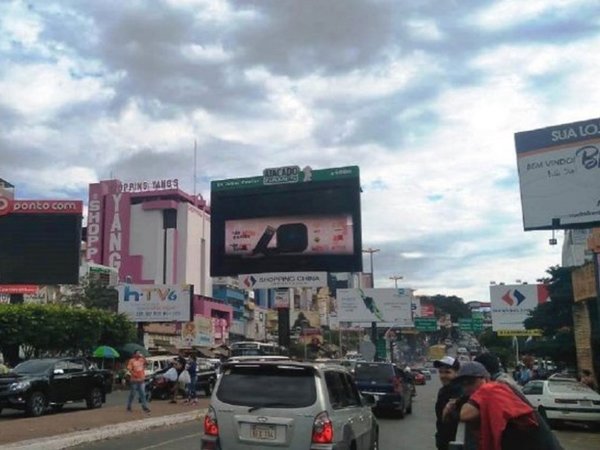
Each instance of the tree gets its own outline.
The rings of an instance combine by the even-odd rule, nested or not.
[[[524,322],[527,329],[541,329],[543,333],[543,338],[530,342],[525,349],[539,356],[546,357],[572,365],[576,363],[576,355],[573,330],[573,316],[572,309],[574,302],[571,275],[572,269],[557,266],[553,266],[546,271],[550,276],[538,281],[547,283],[551,300],[536,307]]]
[[[450,314],[453,322],[457,322],[461,318],[471,318],[471,311],[462,298],[455,296],[447,296],[438,294],[430,297],[424,297],[428,300],[432,302],[435,307],[436,317],[442,317],[443,315]]]
[[[85,309],[60,305],[16,304],[18,305],[0,305],[0,350],[5,352],[12,346],[20,346],[27,357],[36,357],[63,354],[87,354],[95,347],[101,344],[115,346],[119,346],[135,339],[135,327],[126,316],[96,309]],[[13,364],[17,361],[9,361]]]
[[[94,308],[114,312],[118,312],[118,292],[113,288],[108,287],[98,279],[86,276],[81,279],[80,284],[72,287],[70,293],[65,295],[64,299],[67,304],[74,306],[82,306],[86,308]]]
[[[551,301],[537,306],[532,312],[530,317],[525,320],[525,327],[528,329],[542,329],[544,336],[551,337],[555,335],[561,330],[568,329],[573,330],[573,320],[572,307],[574,303],[571,276],[572,269],[556,266],[548,268],[547,273],[551,276],[538,281],[548,284],[548,287]]]

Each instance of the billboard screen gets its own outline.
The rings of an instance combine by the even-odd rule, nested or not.
[[[392,289],[337,289],[337,297],[338,319],[342,322],[383,322],[396,327],[413,327],[412,302],[413,298],[411,290]]]
[[[524,324],[524,320],[529,317],[529,313],[535,309],[538,305],[549,301],[549,295],[547,286],[542,284],[520,284],[518,285],[496,285],[490,286],[490,292],[492,323],[493,331],[520,331],[525,330]]]
[[[600,223],[600,146],[600,118],[585,121],[561,125],[530,131],[515,133],[515,139],[523,213],[524,230],[588,227]]]
[[[309,271],[352,272],[362,271],[360,194],[359,167],[343,168],[300,172],[284,179],[280,177],[260,177],[218,181],[212,182],[211,203],[211,276],[226,276],[275,272],[305,272]],[[279,180],[284,184],[272,184]]]
[[[80,251],[81,243],[82,213],[83,206],[81,201],[9,201],[0,196],[0,284],[33,285],[77,284],[79,280]]]
[[[130,320],[136,322],[191,322],[192,313],[192,290],[190,285],[138,285],[125,284],[116,286],[119,295],[118,312],[127,315]]]

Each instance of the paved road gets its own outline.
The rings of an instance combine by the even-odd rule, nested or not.
[[[418,393],[412,415],[408,415],[404,420],[380,419],[381,434],[380,447],[383,450],[395,450],[399,449],[416,450],[435,450],[433,437],[435,430],[435,419],[433,410],[434,400],[440,383],[435,380],[422,387],[418,387]],[[200,440],[202,429],[201,423],[189,423],[183,425],[155,430],[141,434],[132,435],[117,439],[86,445],[78,448],[89,450],[155,450],[182,449],[191,450],[200,448]],[[573,426],[556,432],[566,450],[598,450],[600,446],[600,433],[592,433]]]
[[[129,394],[129,390],[116,390],[107,396],[105,407],[116,406],[121,406],[125,408]],[[87,410],[85,402],[77,402],[79,403],[66,404],[63,411],[57,413],[50,410],[47,414],[56,416],[58,418],[65,414],[74,413],[78,411],[83,411]],[[25,417],[24,413],[21,411],[6,409],[0,414],[0,421],[14,420]],[[205,395],[199,393],[199,398],[205,398]]]

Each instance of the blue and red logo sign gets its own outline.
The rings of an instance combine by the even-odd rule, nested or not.
[[[243,283],[246,287],[247,288],[251,288],[256,284],[257,280],[254,276],[248,276],[244,278]]]
[[[509,290],[501,297],[504,302],[511,306],[518,307],[529,298],[518,289],[513,290]],[[542,304],[547,302],[549,298],[549,294],[548,289],[546,285],[540,284],[542,285],[537,285],[537,295],[536,304]]]

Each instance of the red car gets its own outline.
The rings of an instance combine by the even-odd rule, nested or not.
[[[426,377],[419,371],[412,370],[412,375],[414,380],[414,384],[417,385],[426,385]]]

